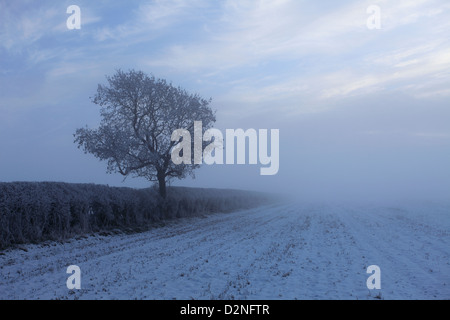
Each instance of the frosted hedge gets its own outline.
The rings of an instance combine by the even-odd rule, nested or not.
[[[228,212],[234,210],[253,207],[269,202],[269,196],[259,193],[230,190],[171,187],[167,200],[162,201],[155,189],[138,189],[111,187],[102,185],[41,182],[15,182],[13,183],[0,183],[0,249],[16,244],[27,243],[36,243],[47,240],[62,240],[77,235],[113,229],[138,230],[144,230],[156,221],[219,212]]]

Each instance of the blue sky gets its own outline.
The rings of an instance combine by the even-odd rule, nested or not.
[[[450,190],[450,3],[446,1],[308,1],[290,0],[241,1],[181,0],[146,1],[0,1],[0,181],[55,181],[82,182],[139,187],[149,186],[147,181],[106,174],[106,165],[77,149],[72,135],[77,127],[99,125],[99,111],[89,98],[101,83],[118,68],[143,70],[213,100],[212,107],[217,110],[217,128],[255,128],[280,129],[280,172],[274,177],[259,177],[259,166],[216,166],[200,168],[196,179],[180,182],[189,186],[239,188],[297,193],[306,198],[411,197],[446,197]],[[81,10],[81,30],[70,30],[66,28],[67,6],[77,4]],[[381,10],[381,28],[369,30],[367,7],[377,5]]]

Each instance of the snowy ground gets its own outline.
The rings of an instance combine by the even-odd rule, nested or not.
[[[436,205],[402,207],[298,205],[300,204],[270,206],[227,214],[216,214],[202,218],[182,219],[144,233],[130,235],[94,236],[61,244],[29,245],[0,253],[0,299],[380,299],[450,299],[450,206]],[[369,276],[366,272],[368,265],[378,265],[381,269],[381,290],[368,290],[365,282]],[[70,265],[78,265],[81,269],[81,290],[68,290],[66,268]]]

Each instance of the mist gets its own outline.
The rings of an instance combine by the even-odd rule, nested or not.
[[[448,7],[439,1],[414,5],[407,1],[380,5],[382,15],[380,30],[366,27],[368,2],[349,2],[339,5],[306,6],[296,1],[270,2],[267,6],[227,5],[201,1],[184,9],[169,1],[164,9],[157,3],[108,6],[81,2],[81,29],[68,30],[63,22],[67,19],[66,7],[43,2],[38,9],[12,4],[2,8],[2,31],[0,87],[0,181],[59,181],[145,188],[152,184],[144,179],[106,174],[106,164],[79,150],[73,142],[75,129],[86,126],[94,128],[100,124],[99,110],[90,100],[98,85],[117,69],[136,69],[166,80],[189,91],[212,99],[211,107],[217,111],[216,129],[280,129],[280,167],[275,176],[260,176],[260,165],[203,165],[196,173],[196,179],[174,180],[170,184],[197,187],[242,189],[282,193],[304,201],[364,201],[396,199],[446,200],[450,191],[450,150],[449,74]],[[30,34],[24,33],[31,17],[38,13],[48,19],[36,21]],[[204,10],[203,20],[195,18],[199,10]],[[146,13],[164,12],[161,16]]]
[[[286,117],[282,115],[268,113],[262,118],[246,120],[247,127],[241,122],[236,122],[231,119],[222,127],[234,128],[280,128],[280,169],[276,176],[258,176],[259,166],[246,165],[236,166],[204,166],[198,172],[195,180],[179,182],[184,185],[201,185],[207,187],[213,187],[218,184],[224,187],[276,192],[286,194],[307,201],[342,201],[347,202],[386,201],[447,200],[450,193],[450,172],[445,168],[450,159],[450,136],[448,132],[446,120],[450,115],[445,101],[439,101],[430,109],[427,101],[412,99],[408,97],[395,95],[375,95],[371,97],[354,98],[326,113],[309,113]]]

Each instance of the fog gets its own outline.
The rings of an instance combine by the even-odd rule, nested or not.
[[[419,101],[404,97],[374,95],[367,100],[355,99],[337,107],[332,112],[303,114],[289,119],[267,114],[265,118],[247,122],[254,128],[272,128],[275,123],[280,130],[280,170],[276,176],[259,176],[259,165],[231,166],[208,165],[198,171],[196,180],[182,182],[183,185],[199,185],[209,187],[218,185],[230,188],[239,188],[284,193],[308,201],[342,201],[346,202],[383,201],[447,200],[450,193],[450,171],[446,165],[450,160],[450,143],[449,136],[441,133],[448,132],[447,120],[450,116],[450,112],[445,101],[436,103],[431,110],[427,101]],[[231,119],[228,125],[232,127],[234,123]]]
[[[382,15],[380,29],[370,29],[366,26],[368,1],[325,2],[318,6],[297,1],[269,1],[256,5],[229,2],[187,1],[139,2],[111,5],[81,1],[81,29],[68,30],[66,9],[71,3],[57,4],[45,0],[32,7],[17,3],[0,4],[0,181],[55,181],[104,184],[142,188],[150,186],[150,181],[106,174],[106,164],[79,150],[73,142],[76,128],[98,126],[100,119],[98,107],[90,101],[99,83],[105,83],[105,75],[112,75],[116,69],[137,69],[156,76],[212,100],[211,107],[217,111],[216,129],[280,129],[280,164],[278,174],[271,176],[260,176],[260,165],[203,165],[196,173],[196,179],[174,180],[170,184],[195,187],[245,189],[285,194],[302,201],[383,201],[448,200],[450,192],[450,90],[449,6],[445,1],[379,3]]]

